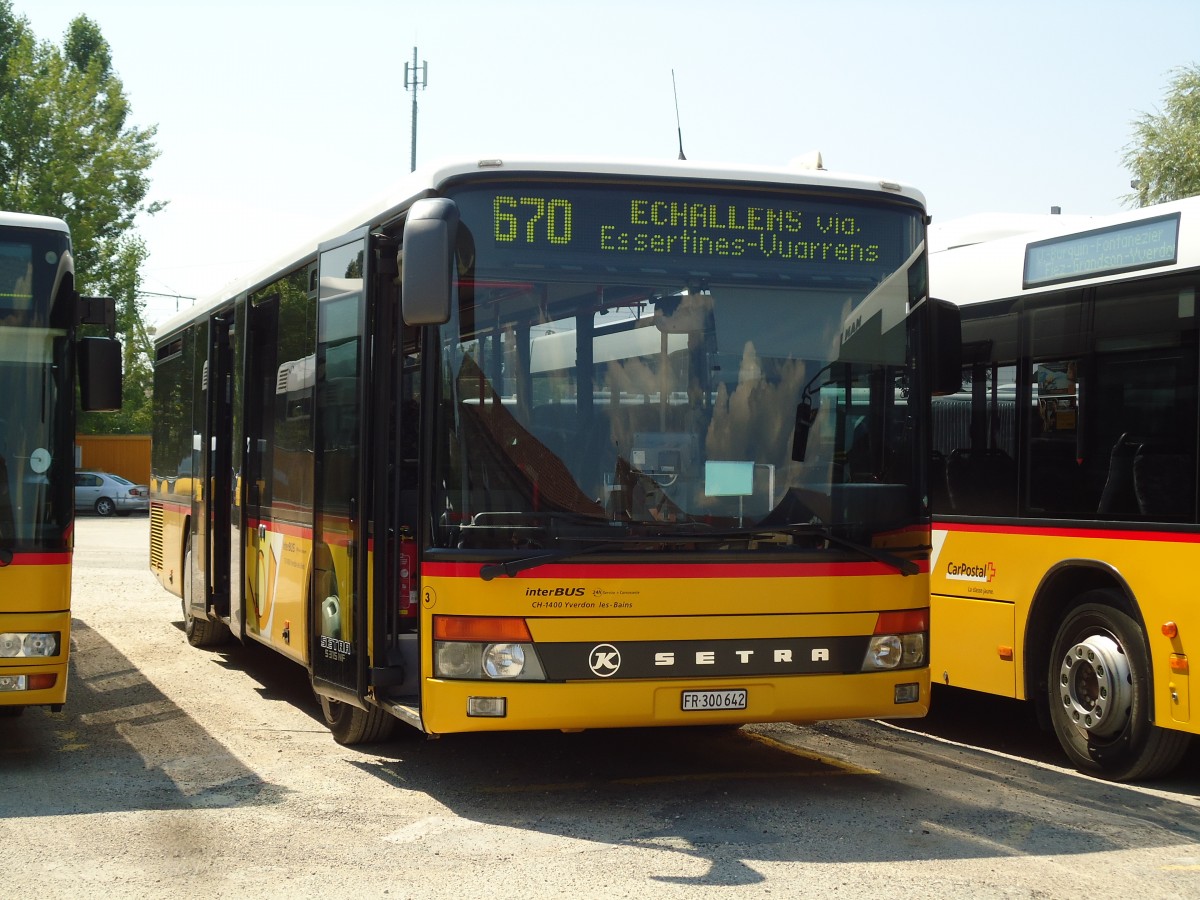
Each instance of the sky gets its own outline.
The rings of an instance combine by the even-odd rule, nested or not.
[[[1160,112],[1175,69],[1200,62],[1200,4],[1193,0],[1033,0],[825,0],[526,2],[374,0],[10,0],[40,39],[60,44],[71,19],[83,13],[99,25],[131,103],[131,125],[158,128],[149,199],[169,204],[137,226],[150,251],[141,283],[146,296],[146,320],[152,324],[303,245],[387,193],[411,169],[412,92],[404,89],[405,62],[428,63],[427,86],[417,94],[417,165],[447,158],[626,157],[676,160],[679,151],[674,80],[683,148],[689,161],[779,166],[818,150],[827,169],[900,181],[922,190],[935,223],[984,212],[1102,215],[1125,209],[1131,175],[1121,161],[1140,115]]]

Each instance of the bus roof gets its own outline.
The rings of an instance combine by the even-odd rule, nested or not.
[[[1103,216],[1041,216],[1040,227],[1022,228],[1003,234],[1004,217],[996,218],[992,227],[1002,236],[987,237],[989,216],[966,217],[971,221],[954,229],[955,221],[942,225],[937,236],[931,235],[930,288],[933,296],[961,305],[1060,289],[1065,284],[1095,284],[1135,277],[1140,269],[1152,273],[1200,266],[1200,196]],[[1174,239],[1174,258],[1145,261],[1119,250],[1112,251],[1112,259],[1096,257],[1096,253],[1110,253],[1103,245],[1104,236],[1131,238],[1124,245],[1145,247],[1149,237],[1144,228],[1153,220],[1178,221],[1177,232],[1167,231],[1164,240]],[[1038,247],[1059,247],[1079,260],[1079,275],[1058,274],[1039,278],[1026,269]],[[964,239],[973,231],[978,240]],[[1160,250],[1171,249],[1165,243]],[[1037,225],[1031,218],[1026,224]]]
[[[0,211],[0,227],[11,227],[28,228],[62,232],[69,235],[69,229],[65,221],[54,217],[16,212]]]
[[[157,340],[162,340],[192,320],[204,316],[227,301],[271,282],[280,274],[296,268],[315,256],[318,245],[363,226],[380,226],[393,220],[416,199],[439,192],[449,183],[474,176],[486,177],[499,172],[536,174],[591,175],[619,177],[676,178],[737,182],[838,188],[906,198],[924,208],[925,196],[913,187],[889,180],[799,166],[776,168],[702,163],[689,160],[544,159],[540,160],[480,159],[447,160],[419,169],[398,181],[377,201],[287,255],[246,277],[234,280],[196,305],[169,318],[159,327]]]

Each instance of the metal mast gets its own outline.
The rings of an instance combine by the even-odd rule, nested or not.
[[[427,87],[428,62],[424,60],[418,68],[417,46],[414,46],[412,64],[405,62],[405,76],[404,85],[406,90],[411,89],[413,93],[412,104],[411,147],[411,170],[415,170],[416,166],[417,138],[417,110],[418,106],[417,95],[418,89]]]

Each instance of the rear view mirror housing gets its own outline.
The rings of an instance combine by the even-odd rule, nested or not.
[[[77,356],[81,407],[85,412],[98,411],[119,411],[122,405],[122,347],[117,338],[86,336],[78,339]]]
[[[409,211],[404,227],[402,246],[397,256],[401,275],[401,301],[403,320],[410,325],[439,325],[449,321],[454,283],[454,264],[460,218],[457,206],[452,200],[441,198],[428,198],[417,201]]]

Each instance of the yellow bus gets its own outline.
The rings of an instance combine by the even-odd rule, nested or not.
[[[60,710],[66,699],[71,619],[70,605],[73,532],[75,373],[79,365],[82,406],[86,409],[112,409],[120,406],[120,345],[112,336],[114,305],[112,299],[82,298],[76,293],[69,228],[61,219],[0,211],[0,394],[6,399],[0,414],[0,716],[16,716],[32,705]],[[76,330],[83,324],[108,324],[111,336],[79,337]]]
[[[934,399],[934,460],[944,473],[936,499],[932,587],[932,673],[936,682],[1034,702],[1075,767],[1107,779],[1130,780],[1161,776],[1177,764],[1200,723],[1190,706],[1189,657],[1200,637],[1200,606],[1191,597],[1193,570],[1200,562],[1200,530],[1197,526],[1198,326],[1196,296],[1200,280],[1200,197],[1101,218],[1044,217],[1036,231],[1019,224],[1014,235],[984,234],[989,228],[1011,226],[978,218],[965,230],[947,226],[930,258],[932,292],[960,306],[964,358],[961,392]]]
[[[150,567],[181,603],[188,640],[199,647],[234,638],[261,642],[306,668],[336,741],[381,740],[399,720],[432,734],[503,729],[560,729],[923,715],[928,705],[928,406],[937,338],[957,353],[956,309],[927,301],[924,198],[908,186],[816,170],[774,171],[669,163],[483,160],[449,163],[412,176],[379,205],[159,329],[156,345]]]

